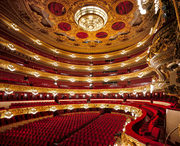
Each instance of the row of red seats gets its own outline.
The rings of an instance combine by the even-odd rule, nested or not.
[[[37,118],[45,116],[51,115],[54,113],[50,111],[45,111],[47,112],[39,112],[35,114],[29,114],[19,115],[13,116],[13,117],[9,119],[5,118],[0,119],[0,126],[2,126],[10,124],[17,122],[18,122],[31,119],[33,118]]]
[[[78,131],[70,137],[65,140],[58,145],[62,145],[71,146],[75,144],[78,145],[102,145],[113,145],[115,141],[114,138],[115,134],[116,134],[121,131],[122,131],[122,129],[126,119],[125,116],[124,116],[117,114],[112,114],[106,113],[82,129]]]
[[[73,71],[55,69],[51,67],[48,67],[43,65],[28,61],[23,61],[25,60],[21,59],[9,54],[4,54],[4,52],[1,53],[0,58],[4,60],[12,62],[26,67],[42,71],[57,74],[59,74],[73,76],[84,76],[84,77],[92,75],[92,76],[96,77],[105,76],[118,75],[130,73],[141,70],[149,66],[147,64],[143,64],[138,66],[132,67],[129,69],[124,69],[116,70],[113,72],[94,72],[92,73],[84,71],[84,72],[77,71],[73,70]]]
[[[97,113],[82,113],[78,114],[73,114],[61,116],[55,116],[57,117],[43,119],[35,122],[24,125],[17,128],[14,128],[10,130],[0,133],[0,145],[10,145],[11,143],[19,145],[51,145],[55,142],[59,140],[64,138],[66,136],[79,128],[90,121],[99,116],[99,114]]]

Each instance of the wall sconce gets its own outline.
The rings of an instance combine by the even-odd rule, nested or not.
[[[122,55],[126,53],[128,51],[122,50],[121,53]]]
[[[107,53],[104,57],[105,58],[109,58],[110,57]]]
[[[67,109],[72,110],[75,108],[71,105],[70,104],[67,108]]]
[[[52,108],[51,106],[49,110],[53,112],[54,112],[58,109],[54,106],[52,106]]]
[[[74,80],[76,79],[72,78],[70,79],[69,80],[69,81],[74,82],[76,81]]]
[[[88,56],[88,59],[93,59],[93,57],[92,56]]]
[[[104,66],[104,70],[108,70],[110,67],[108,66]]]
[[[106,105],[102,104],[100,106],[101,109],[105,108],[105,106]]]
[[[75,58],[77,57],[73,54],[72,54],[68,56],[71,56],[69,57]]]
[[[58,93],[56,91],[52,91],[53,96],[55,97]]]
[[[35,77],[39,77],[41,75],[37,72],[35,72],[34,75]]]
[[[57,67],[58,66],[57,62],[53,62],[52,64]]]
[[[35,95],[39,94],[37,90],[32,90],[32,94]]]
[[[40,59],[38,55],[36,55],[33,57],[37,60],[41,60]]]
[[[7,46],[9,49],[13,51],[16,50],[16,49],[13,44],[10,44],[10,42]]]
[[[115,110],[119,110],[120,108],[117,104],[114,108]]]
[[[17,25],[13,23],[10,25],[15,31],[19,31],[19,29]]]
[[[36,114],[38,112],[35,108],[31,108],[29,111],[30,114]]]
[[[10,111],[6,111],[4,114],[4,117],[8,119],[12,118],[14,116]]]
[[[11,72],[12,70],[12,72],[16,70],[13,65],[8,65],[7,67]]]
[[[35,40],[33,41],[39,45],[42,45],[41,41],[37,39],[38,40]]]
[[[88,104],[84,104],[83,108],[86,109],[88,109],[89,108]]]
[[[87,79],[87,82],[91,83],[92,81],[92,79]]]

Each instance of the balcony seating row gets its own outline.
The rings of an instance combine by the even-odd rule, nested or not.
[[[90,83],[86,82],[79,82],[61,81],[57,81],[56,84],[54,80],[38,78],[34,77],[26,76],[9,72],[3,71],[1,69],[0,74],[0,83],[5,83],[22,85],[26,85],[40,87],[57,88],[61,88],[66,89],[64,88],[71,89],[91,89],[116,88],[128,88],[132,87],[141,86],[150,83],[152,79],[152,77],[147,77],[135,79],[133,79],[129,81],[119,81],[110,83],[100,82],[94,82],[90,87]]]
[[[8,108],[20,108],[29,107],[42,106],[55,105],[59,105],[55,102],[30,102],[26,103],[11,103],[10,107]]]
[[[111,63],[115,63],[124,61],[135,57],[141,54],[145,51],[147,50],[142,50],[134,54],[132,54],[126,57],[117,58],[109,60],[109,59],[97,61],[88,61],[73,59],[73,62],[72,59],[65,58],[54,56],[51,54],[53,53],[49,54],[47,52],[41,51],[33,47],[18,40],[9,36],[5,35],[5,36],[3,35],[4,38],[11,41],[12,42],[21,47],[35,53],[48,58],[54,60],[62,62],[71,64],[84,65],[91,65],[93,63],[95,65],[102,65]]]
[[[95,77],[106,76],[118,75],[130,73],[141,70],[149,66],[146,64],[144,64],[132,67],[128,69],[122,69],[113,71],[95,72],[92,73],[84,71],[69,70],[71,71],[65,70],[56,69],[54,68],[49,66],[49,67],[47,66],[32,62],[33,61],[27,61],[20,58],[14,56],[10,54],[5,54],[5,53],[0,51],[0,59],[2,59],[10,62],[15,63],[19,65],[27,67],[38,70],[51,73],[64,75],[75,76],[85,76],[83,77],[89,76],[91,75]]]

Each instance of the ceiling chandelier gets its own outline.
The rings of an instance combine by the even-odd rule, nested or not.
[[[96,31],[102,28],[106,23],[108,18],[107,14],[104,10],[99,7],[95,6],[85,6],[81,8],[75,13],[74,17],[75,21],[77,24],[78,25],[83,29],[87,31]]]

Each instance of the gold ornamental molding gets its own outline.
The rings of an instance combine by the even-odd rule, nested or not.
[[[92,43],[86,45],[86,43],[81,43],[82,40],[76,39],[74,44],[81,44],[81,46],[73,46],[71,41],[67,39],[72,39],[72,34],[79,32],[74,28],[77,28],[82,31],[82,30],[77,27],[73,27],[71,32],[65,32],[69,38],[58,36],[65,42],[58,43],[54,43],[54,37],[48,37],[48,44],[43,34],[39,33],[36,28],[40,30],[44,29],[40,22],[41,20],[40,16],[31,10],[30,5],[35,5],[39,8],[45,11],[49,14],[49,20],[56,25],[51,28],[46,28],[51,36],[56,30],[60,31],[57,24],[60,20],[65,22],[69,21],[72,26],[77,26],[72,18],[73,13],[80,7],[86,4],[86,1],[75,1],[77,0],[69,1],[50,1],[52,0],[46,1],[36,1],[38,0],[30,1],[20,1],[18,4],[22,6],[22,7],[17,8],[17,14],[20,9],[32,20],[33,24],[29,23],[25,20],[24,21],[29,28],[27,28],[19,22],[14,18],[14,22],[9,20],[5,15],[0,15],[2,16],[1,20],[9,26],[16,25],[18,29],[15,29],[21,34],[27,36],[30,40],[35,41],[38,39],[41,45],[42,46],[47,48],[50,52],[54,52],[54,51],[58,52],[57,55],[64,55],[68,57],[73,54],[67,51],[86,53],[92,53],[94,59],[95,58],[104,58],[104,54],[93,55],[93,53],[107,53],[112,56],[122,53],[120,49],[124,48],[129,47],[126,51],[137,49],[138,43],[144,43],[148,41],[152,37],[153,33],[157,31],[161,17],[162,12],[161,9],[157,16],[157,21],[152,24],[146,23],[149,19],[147,18],[152,18],[154,15],[154,11],[155,5],[151,0],[152,6],[150,12],[143,16],[142,15],[143,23],[139,26],[132,28],[129,24],[133,17],[133,15],[139,7],[137,3],[133,0],[128,0],[133,4],[133,8],[131,12],[125,16],[115,13],[117,5],[123,0],[115,1],[102,1],[104,0],[96,1],[91,1],[91,3],[96,3],[96,5],[101,6],[106,10],[108,14],[109,20],[106,26],[102,30],[106,30],[110,34],[117,33],[117,31],[112,31],[111,28],[112,23],[115,23],[115,21],[123,20],[127,26],[121,33],[128,32],[129,29],[133,32],[127,35],[123,35],[125,38],[117,36],[119,38],[114,41],[110,41],[111,43],[113,42],[114,46],[104,46],[104,43],[100,44]],[[61,2],[66,10],[66,13],[60,17],[56,17],[51,13],[49,11],[48,7],[51,2]],[[85,54],[72,53],[77,56],[77,58],[87,59],[89,55]],[[57,44],[61,44],[62,49],[58,49],[52,46],[57,46]],[[129,43],[127,43],[126,38],[132,38],[139,35],[136,39],[129,39]],[[119,44],[123,38],[126,42],[121,43],[121,48]],[[138,31],[145,27],[145,31],[143,32]],[[89,45],[96,46],[93,48],[89,48]],[[34,29],[34,31],[30,31],[29,27]],[[85,32],[88,33],[90,37],[92,33]],[[111,51],[115,51],[116,52],[109,53]],[[32,25],[37,26],[32,28]],[[17,2],[13,4],[16,6]],[[26,31],[22,30],[26,28]],[[65,44],[71,44],[68,46]],[[103,42],[108,43],[106,41]],[[128,37],[126,36],[131,35]],[[65,49],[66,51],[62,50]],[[153,28],[148,28],[151,27]],[[122,46],[125,45],[127,46]]]
[[[123,81],[129,79],[137,78],[141,78],[152,74],[154,71],[152,68],[148,67],[139,71],[137,71],[132,73],[121,75],[113,76],[91,77],[83,77],[69,76],[61,75],[50,73],[45,72],[41,71],[26,67],[20,65],[7,61],[0,59],[1,65],[0,63],[0,68],[14,72],[23,74],[37,77],[42,78],[47,78],[53,80],[65,80],[75,82],[79,82],[77,81],[83,82],[81,81],[88,82],[106,82],[108,78],[108,81],[112,81],[123,80]]]
[[[105,91],[108,95],[108,93],[127,93],[142,92],[147,91],[145,92],[150,92],[150,85],[151,84],[142,86],[130,88],[125,88],[107,89],[63,89],[55,88],[37,87],[30,86],[16,85],[12,84],[0,83],[0,91],[19,92],[28,92],[45,93],[55,93],[68,94],[72,93],[77,94],[89,94],[87,95],[94,94],[103,94]],[[158,85],[154,87],[154,90],[158,90],[159,89]]]
[[[92,71],[90,72],[99,71],[105,71],[107,67],[107,70],[113,70],[121,68],[123,69],[124,68],[130,67],[141,64],[146,61],[147,51],[139,55],[138,56],[128,60],[116,63],[114,63],[103,65],[78,65],[56,61],[32,52],[21,47],[2,38],[0,38],[0,43],[7,48],[13,52],[19,52],[26,55],[26,56],[30,57],[36,62],[45,64],[54,68],[60,68],[68,70],[88,71],[86,72]],[[105,58],[107,56],[106,54]]]
[[[40,106],[33,107],[19,108],[9,109],[5,110],[1,110],[0,113],[0,118],[7,118],[11,116],[9,115],[18,116],[16,115],[31,114],[35,114],[39,112],[51,111],[62,110],[70,110],[82,108],[86,109],[91,108],[102,108],[100,109],[106,108],[110,108],[118,110],[127,110],[136,114],[137,115],[136,117],[141,117],[143,113],[142,114],[142,110],[136,107],[128,105],[122,104],[114,104],[100,103],[102,104],[97,103],[93,104],[92,103],[90,104],[76,104],[58,105]],[[133,118],[135,118],[134,117],[130,116]]]

